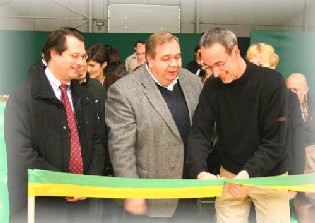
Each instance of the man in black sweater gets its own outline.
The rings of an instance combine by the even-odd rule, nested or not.
[[[202,58],[205,66],[214,74],[205,84],[201,93],[196,111],[194,115],[188,142],[187,163],[191,176],[200,179],[216,179],[214,175],[208,172],[206,163],[212,131],[215,123],[218,137],[216,148],[220,155],[221,162],[220,175],[226,178],[245,179],[251,177],[257,177],[281,175],[287,174],[291,164],[290,151],[285,147],[286,125],[286,90],[285,83],[281,75],[274,70],[257,66],[243,59],[240,55],[235,34],[228,30],[220,28],[214,28],[203,35],[200,41]],[[251,203],[254,202],[256,209],[257,222],[289,222],[290,216],[288,192],[284,190],[278,190],[244,186],[233,184],[228,184],[224,187],[222,196],[216,198],[216,208],[217,222],[247,222]]]

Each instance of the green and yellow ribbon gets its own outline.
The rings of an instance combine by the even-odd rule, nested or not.
[[[182,179],[147,179],[129,178],[111,177],[88,175],[83,175],[49,171],[36,169],[34,170],[28,170],[28,197],[43,196],[72,196],[83,197],[106,198],[139,198],[154,199],[177,198],[199,198],[221,196],[224,183],[231,183],[268,188],[290,190],[296,191],[315,192],[315,174],[292,175],[286,176],[265,177],[245,179],[228,179],[206,180]]]

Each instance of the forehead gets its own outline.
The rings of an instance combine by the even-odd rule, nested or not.
[[[169,42],[167,42],[163,44],[157,45],[156,50],[156,55],[162,56],[165,55],[175,55],[180,54],[180,47],[178,42],[174,39]]]
[[[84,42],[80,41],[80,40],[73,36],[66,36],[66,42],[67,50],[72,52],[85,53],[85,46]]]
[[[140,45],[139,43],[136,48],[136,51],[141,51],[145,50],[145,45],[143,44]]]
[[[201,56],[204,62],[205,63],[210,65],[222,60],[226,55],[226,49],[220,44],[216,43],[208,47],[201,47]]]
[[[91,60],[87,61],[87,64],[90,65],[95,65],[99,64],[99,63],[93,60]]]
[[[292,78],[288,78],[287,83],[288,86],[295,88],[299,88],[304,86],[304,82],[302,78],[296,77],[290,77]]]

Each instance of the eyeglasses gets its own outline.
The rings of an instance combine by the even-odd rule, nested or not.
[[[84,61],[88,59],[88,55],[86,54],[81,55],[79,54],[70,54],[72,55],[68,55],[70,56],[72,60],[78,61],[80,57],[83,61]]]
[[[213,66],[209,66],[204,64],[203,69],[210,71],[212,73],[214,73],[214,68],[220,69],[220,68],[224,67],[228,59],[231,54],[231,52],[230,52],[224,61],[219,61],[215,64]]]

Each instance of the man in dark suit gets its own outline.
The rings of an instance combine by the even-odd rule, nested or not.
[[[41,73],[35,72],[11,94],[6,106],[5,115],[5,139],[7,151],[8,169],[8,181],[10,208],[10,222],[26,222],[25,210],[27,205],[27,169],[40,169],[81,174],[101,175],[104,167],[104,132],[100,127],[94,99],[90,93],[76,81],[86,60],[86,54],[83,35],[78,30],[71,28],[63,28],[50,33],[44,47],[44,57],[48,64],[47,68]],[[41,222],[88,222],[88,202],[85,198],[73,197],[60,198],[52,197],[38,197],[36,201],[36,221]]]
[[[187,139],[193,113],[197,104],[199,94],[201,90],[201,82],[197,77],[182,67],[181,51],[178,38],[171,34],[162,32],[153,34],[146,41],[146,53],[147,63],[132,73],[114,83],[109,89],[107,101],[105,107],[105,120],[109,130],[109,151],[114,170],[115,176],[122,177],[160,179],[164,178],[173,179],[180,179],[187,176],[184,166]],[[165,222],[174,214],[179,199],[154,200],[136,199],[124,199],[124,206],[129,222]]]
[[[286,81],[287,88],[293,92],[297,94],[300,102],[300,107],[302,115],[304,122],[304,127],[305,133],[304,138],[306,147],[305,150],[305,165],[304,174],[315,173],[315,97],[309,93],[309,88],[306,77],[300,73],[294,73],[289,75]],[[294,206],[299,222],[304,223],[314,222],[313,221],[315,217],[315,193],[303,192],[299,192],[294,201]]]

